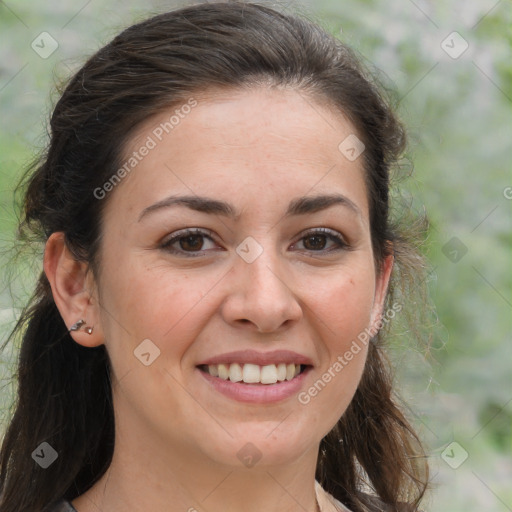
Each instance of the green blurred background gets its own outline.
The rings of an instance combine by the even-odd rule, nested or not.
[[[381,79],[395,90],[399,114],[409,128],[410,144],[408,156],[414,163],[413,177],[403,184],[416,212],[425,208],[431,223],[424,250],[432,266],[427,282],[439,320],[426,326],[433,334],[429,355],[402,341],[393,348],[400,393],[410,405],[409,413],[425,440],[431,461],[433,488],[424,510],[512,512],[512,346],[511,239],[512,187],[511,162],[512,118],[511,0],[432,1],[408,0],[305,0],[285,3],[293,10],[303,12],[363,54],[367,65],[382,70]],[[148,15],[180,6],[184,3],[141,0],[52,2],[36,0],[12,0],[0,3],[0,259],[3,274],[0,291],[0,343],[6,338],[16,315],[30,293],[34,276],[41,269],[40,260],[28,257],[12,263],[16,220],[12,191],[24,167],[45,144],[48,114],[57,97],[52,85],[83,64],[85,57],[111,39],[119,30]],[[1,433],[8,422],[14,387],[8,383],[18,347],[10,346],[0,355]],[[59,45],[52,54],[52,41],[45,32]]]

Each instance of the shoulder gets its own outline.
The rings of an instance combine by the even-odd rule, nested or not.
[[[350,512],[342,503],[325,490],[323,488],[319,482],[315,480],[315,487],[317,502],[321,511],[324,512]]]
[[[56,502],[55,502],[44,509],[44,512],[77,512],[75,508],[72,506],[70,502],[64,499],[62,499]]]

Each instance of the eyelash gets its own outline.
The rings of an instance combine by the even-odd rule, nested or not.
[[[186,229],[179,232],[175,235],[161,244],[160,248],[173,254],[188,257],[201,257],[199,256],[203,251],[189,252],[181,250],[177,250],[171,246],[177,242],[191,236],[203,236],[215,242],[210,231],[196,228],[194,229]],[[337,232],[327,228],[315,228],[303,234],[299,241],[317,235],[322,235],[333,241],[338,245],[335,249],[310,250],[305,251],[317,254],[336,252],[342,250],[350,250],[350,246],[345,241]]]

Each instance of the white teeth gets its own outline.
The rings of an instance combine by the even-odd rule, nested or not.
[[[243,368],[243,381],[246,383],[259,383],[261,375],[260,367],[258,365],[250,364],[245,364]]]
[[[280,381],[284,381],[286,378],[286,365],[285,363],[281,363],[277,365],[277,380]]]
[[[222,364],[219,364],[218,367],[218,377],[224,380],[228,380],[229,376],[229,369],[226,365]]]
[[[240,365],[236,363],[230,365],[229,372],[229,377],[230,381],[234,382],[238,382],[242,380],[242,369]]]
[[[271,364],[273,365],[267,365],[262,367],[261,370],[261,380],[260,380],[262,384],[269,384],[276,383],[277,381],[277,369],[275,364]]]
[[[283,363],[261,366],[254,364],[245,364],[233,363],[229,364],[208,365],[208,373],[214,377],[218,377],[224,380],[229,380],[233,382],[243,382],[249,384],[254,384],[258,383],[265,384],[272,384],[286,380],[291,380],[295,377],[300,374],[301,365],[291,363],[289,364]]]

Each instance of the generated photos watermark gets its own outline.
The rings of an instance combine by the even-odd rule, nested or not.
[[[382,327],[390,321],[403,309],[402,305],[398,303],[394,303],[385,313],[374,326],[370,328],[366,328],[353,340],[349,349],[345,351],[342,355],[338,355],[336,361],[323,373],[321,377],[314,382],[306,391],[299,393],[298,400],[301,404],[306,405],[326,387],[328,383],[338,375],[362,349],[379,331]]]

